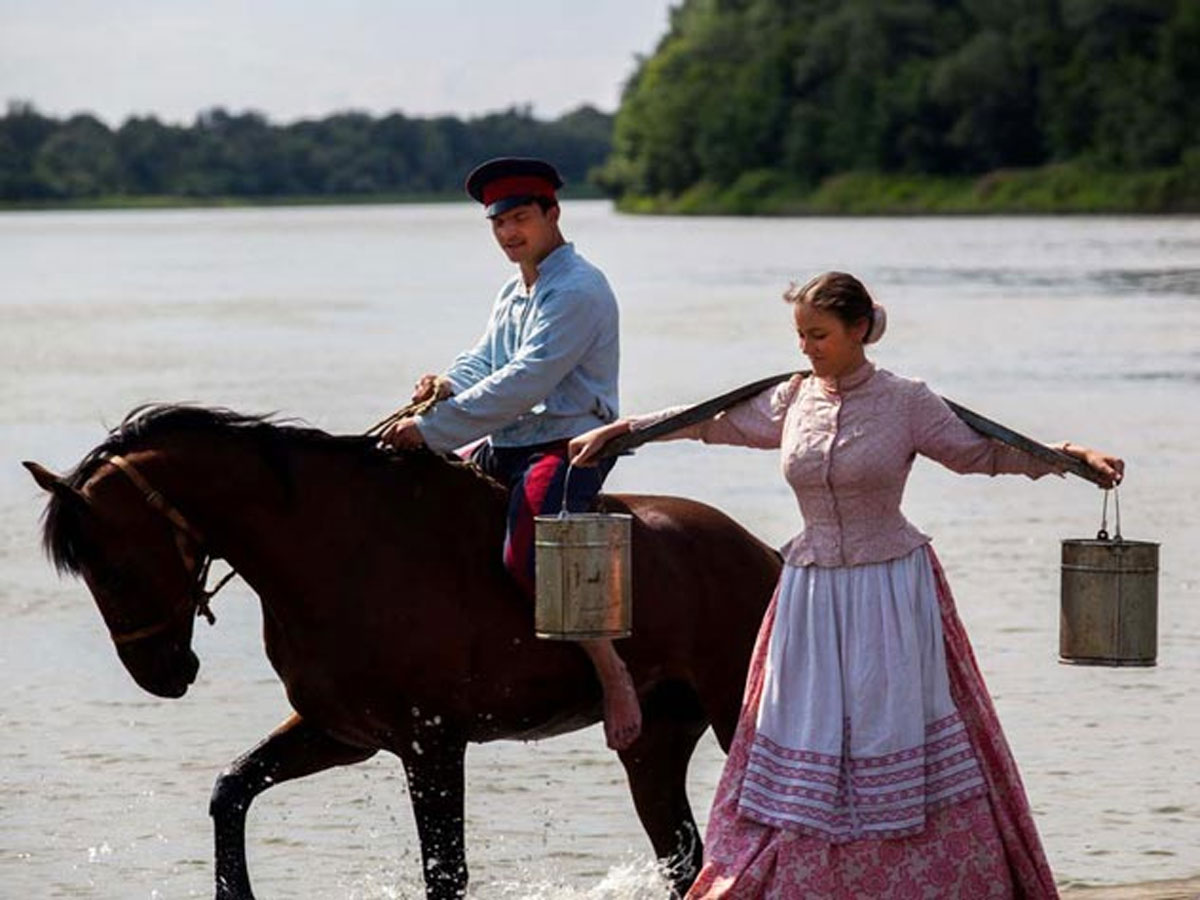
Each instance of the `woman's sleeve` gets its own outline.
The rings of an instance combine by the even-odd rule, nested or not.
[[[921,382],[914,382],[909,399],[909,418],[915,450],[958,473],[1007,474],[1023,474],[1035,479],[1048,474],[1064,474],[1063,470],[1036,457],[977,432],[958,417],[942,398]]]
[[[657,440],[693,439],[712,444],[721,444],[771,449],[780,447],[785,416],[799,388],[802,376],[794,376],[791,380],[771,387],[702,422],[669,433]],[[657,424],[687,408],[682,406],[668,408],[652,414],[630,417],[632,431],[639,431]]]

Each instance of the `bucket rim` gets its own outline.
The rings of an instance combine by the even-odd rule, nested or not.
[[[564,515],[558,513],[533,516],[534,522],[586,521],[594,521],[633,520],[632,514],[626,513],[573,513],[569,512]]]
[[[571,631],[564,629],[535,629],[535,636],[539,639],[569,641],[608,639],[614,640],[632,637],[632,627],[621,628]]]
[[[1062,545],[1097,547],[1153,547],[1157,548],[1161,546],[1161,542],[1138,540],[1131,540],[1123,538],[1115,539],[1080,538],[1076,539],[1066,538],[1061,540]]]

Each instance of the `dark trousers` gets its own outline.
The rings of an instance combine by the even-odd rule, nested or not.
[[[503,557],[504,565],[531,598],[535,591],[534,516],[556,514],[562,509],[564,482],[568,493],[568,511],[573,512],[588,512],[616,458],[610,458],[595,466],[570,468],[567,459],[567,440],[527,447],[494,447],[487,441],[472,451],[471,460],[489,475],[509,488],[509,502]]]

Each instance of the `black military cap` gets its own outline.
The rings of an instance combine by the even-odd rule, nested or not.
[[[484,205],[486,217],[491,218],[518,206],[532,202],[538,197],[556,200],[556,190],[565,184],[558,172],[551,164],[537,158],[502,157],[486,161],[471,171],[466,180],[466,192],[474,199]]]

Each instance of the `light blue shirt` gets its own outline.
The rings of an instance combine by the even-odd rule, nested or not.
[[[504,285],[495,301],[488,326],[476,346],[458,355],[446,374],[455,394],[415,419],[427,445],[436,451],[448,451],[488,434],[497,447],[527,446],[573,437],[589,429],[612,421],[618,416],[619,319],[616,299],[603,273],[577,253],[570,242],[553,250],[541,263],[532,290],[528,289],[519,273]]]

